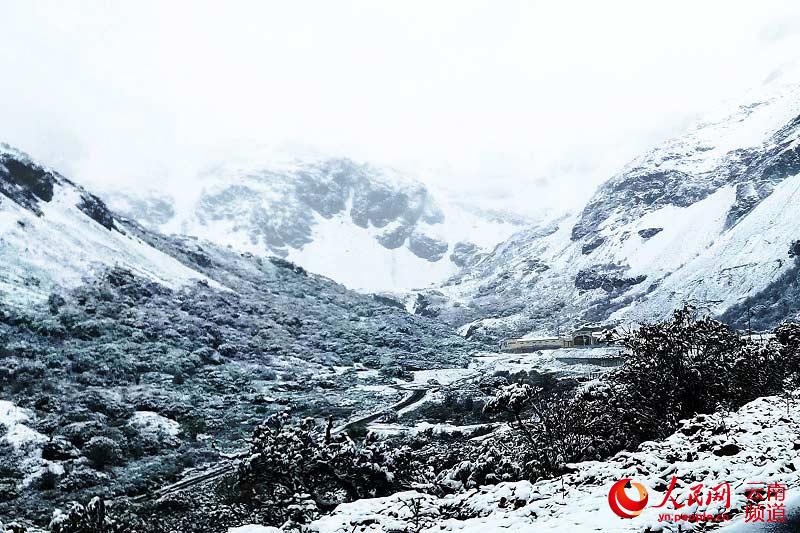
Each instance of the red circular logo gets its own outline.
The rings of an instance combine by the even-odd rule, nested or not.
[[[636,517],[640,514],[647,504],[648,500],[648,495],[647,490],[642,484],[632,481],[629,477],[618,481],[611,487],[608,497],[609,506],[613,512],[622,518],[629,519]],[[626,486],[635,488],[639,495],[638,501],[631,498],[625,492]]]

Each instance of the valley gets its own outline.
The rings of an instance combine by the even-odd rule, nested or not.
[[[251,160],[214,167],[199,177],[193,196],[181,198],[136,190],[99,196],[10,145],[0,145],[0,518],[34,531],[77,532],[59,524],[95,517],[105,502],[119,524],[103,517],[101,532],[225,532],[244,523],[306,531],[421,532],[443,522],[468,531],[495,519],[513,530],[535,519],[553,529],[564,516],[555,494],[570,500],[585,518],[599,511],[606,483],[622,473],[646,475],[656,493],[671,461],[717,476],[746,475],[754,456],[770,476],[795,484],[794,459],[752,437],[759,431],[796,452],[794,405],[798,382],[798,212],[800,168],[798,84],[776,81],[737,105],[642,155],[601,186],[580,212],[523,217],[451,202],[413,178],[384,167],[338,158],[296,158],[287,162]],[[603,330],[616,332],[613,345],[599,339]]]

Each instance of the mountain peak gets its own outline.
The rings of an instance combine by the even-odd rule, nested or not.
[[[23,152],[3,143],[0,147],[0,242],[0,261],[4,266],[0,279],[0,296],[7,303],[24,305],[46,299],[52,291],[62,287],[75,287],[100,268],[121,266],[161,283],[173,285],[205,277],[127,233],[103,201],[58,173],[39,163]]]
[[[162,232],[191,235],[257,255],[273,255],[285,258],[355,289],[378,291],[406,289],[442,282],[472,260],[464,257],[465,250],[472,250],[473,257],[485,253],[527,223],[519,218],[507,217],[464,207],[436,194],[416,178],[394,169],[341,157],[287,157],[274,158],[238,157],[211,167],[199,175],[192,195],[173,195],[113,191],[103,196],[118,210]]]
[[[797,141],[800,137],[800,81],[776,81],[750,91],[744,104],[726,105],[706,116],[684,134],[667,141],[632,161],[600,187],[584,209],[572,232],[573,241],[599,234],[603,227],[616,227],[665,206],[687,207],[706,198],[721,188],[730,185],[737,187],[737,202],[731,207],[726,226],[731,226],[770,194],[776,184],[800,169],[796,154]]]

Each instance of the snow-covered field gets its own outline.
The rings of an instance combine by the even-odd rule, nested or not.
[[[229,533],[281,533],[282,531],[280,529],[268,526],[252,525],[246,525],[238,527],[229,529]]]
[[[398,379],[396,386],[378,385],[357,385],[355,389],[378,393],[384,396],[395,394],[399,390],[426,389],[426,394],[420,400],[399,410],[398,415],[407,415],[428,404],[440,402],[444,399],[444,391],[469,382],[474,382],[498,372],[508,372],[512,374],[532,371],[560,376],[575,376],[597,379],[617,365],[618,348],[606,348],[584,349],[572,349],[548,350],[527,354],[492,353],[486,352],[475,355],[468,368],[451,368],[415,371],[410,383]],[[432,424],[423,421],[414,425],[406,425],[395,423],[371,422],[367,428],[380,435],[416,434],[427,431],[442,434],[457,432],[467,435],[483,429],[494,424],[482,424],[462,426],[447,424]]]
[[[20,481],[20,485],[28,485],[49,468],[63,470],[61,466],[46,460],[42,459],[42,447],[48,441],[47,437],[30,427],[33,421],[33,415],[31,411],[19,407],[10,401],[0,400],[0,443],[6,443],[11,446],[13,455],[26,477]]]
[[[173,437],[178,435],[181,430],[179,422],[150,411],[136,411],[131,418],[130,425],[138,429],[141,433],[156,436],[160,436]]]
[[[353,289],[371,291],[393,290],[427,286],[433,283],[442,281],[457,271],[457,267],[448,259],[431,262],[417,256],[405,247],[390,249],[380,245],[376,239],[386,228],[363,228],[353,225],[349,211],[327,219],[315,213],[312,241],[299,249],[291,249],[287,258],[312,272],[324,275]]]
[[[473,433],[489,428],[497,427],[497,424],[477,424],[460,426],[451,424],[422,422],[410,427],[399,424],[385,423],[373,423],[369,425],[369,430],[374,433],[380,436],[413,435],[429,432],[435,435],[451,435],[457,433],[464,435],[468,437]]]
[[[2,440],[12,445],[15,449],[19,450],[29,446],[36,447],[48,439],[45,436],[29,427],[26,423],[31,421],[31,415],[30,411],[19,407],[7,400],[0,400],[0,423],[5,429],[5,433],[2,437]]]

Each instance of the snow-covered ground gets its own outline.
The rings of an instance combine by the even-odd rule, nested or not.
[[[741,519],[719,529],[719,533],[797,533],[800,529],[800,495],[796,492],[785,501],[786,519],[785,523],[769,522],[762,523],[758,522],[746,522]]]
[[[567,375],[582,375],[600,373],[609,371],[615,365],[614,360],[619,357],[621,349],[611,347],[586,349],[580,348],[572,348],[549,350],[542,350],[537,352],[517,354],[501,353],[484,353],[476,355],[474,366],[485,374],[490,370],[493,372],[504,371],[511,373],[534,370],[543,373],[553,373]]]
[[[611,319],[624,316],[641,320],[653,318],[653,309],[675,308],[686,300],[708,305],[710,311],[718,313],[737,303],[746,295],[757,294],[792,266],[787,253],[794,232],[800,225],[800,212],[796,208],[800,203],[800,174],[781,182],[771,194],[730,231],[723,233],[714,242],[698,248],[697,254],[664,280],[660,286],[649,298],[649,303],[644,310],[635,304],[620,311]],[[694,231],[703,234],[702,224]],[[725,188],[716,195],[727,194]],[[660,234],[650,239],[655,242]],[[686,239],[679,240],[685,244]]]
[[[5,433],[2,437],[2,440],[12,445],[15,449],[19,450],[29,446],[35,447],[48,440],[45,436],[29,427],[26,423],[31,421],[32,415],[30,411],[19,407],[7,400],[0,400],[0,423],[5,429]]]
[[[327,219],[315,213],[312,241],[301,248],[289,250],[288,259],[312,272],[321,274],[354,289],[368,291],[398,290],[425,286],[442,281],[456,272],[458,268],[447,258],[432,262],[417,256],[405,247],[390,249],[380,245],[376,238],[386,229],[373,227],[363,228],[353,225],[349,211]]]
[[[20,481],[20,485],[25,486],[29,484],[49,469],[57,473],[63,473],[63,467],[59,464],[42,459],[42,447],[48,441],[48,437],[29,427],[33,421],[33,413],[29,410],[21,408],[9,401],[0,400],[0,443],[5,443],[11,446],[11,451],[25,477]]]
[[[468,437],[475,432],[482,431],[488,428],[494,428],[498,424],[475,424],[462,426],[450,424],[422,422],[410,427],[399,424],[387,423],[373,423],[368,426],[370,431],[380,436],[394,436],[403,434],[412,436],[422,433],[430,432],[435,435],[450,435],[458,433]]]
[[[228,529],[228,533],[282,533],[282,530],[274,527],[255,525],[246,525],[238,527]]]
[[[369,227],[363,228],[353,225],[349,210],[329,218],[315,214],[312,241],[299,249],[291,249],[287,258],[312,272],[321,274],[354,289],[368,291],[393,291],[425,287],[442,282],[457,272],[459,268],[447,255],[435,262],[420,258],[405,247],[390,249],[380,245],[376,238],[386,232],[386,228]],[[487,252],[495,245],[519,230],[519,226],[507,223],[492,223],[453,205],[449,210],[444,221],[439,224],[420,224],[420,231],[445,243],[472,242]]]
[[[705,497],[698,503],[686,503],[690,485],[702,484],[705,491],[724,483],[730,486],[730,510],[735,522],[742,522],[741,512],[747,501],[745,494],[751,483],[780,483],[789,488],[788,499],[794,498],[800,482],[800,458],[797,454],[800,415],[795,398],[788,412],[784,398],[766,397],[750,402],[734,413],[701,416],[685,421],[679,431],[663,441],[643,443],[637,451],[619,454],[607,461],[573,464],[575,471],[559,479],[506,483],[469,490],[441,498],[413,491],[340,505],[333,513],[314,522],[311,529],[320,533],[412,531],[454,531],[481,533],[489,531],[549,531],[566,533],[672,531],[690,531],[697,527],[688,522],[660,521],[659,515],[665,513],[721,513],[726,511],[725,501],[707,503]],[[630,478],[644,485],[649,495],[648,505],[638,517],[623,520],[611,511],[608,501],[609,490],[614,483],[623,478]],[[672,495],[685,506],[676,511],[671,502],[660,508],[673,475],[679,480]],[[414,517],[408,502],[419,501],[421,511]],[[739,533],[752,529],[725,530]]]
[[[150,411],[136,411],[130,419],[130,425],[138,429],[141,433],[156,436],[174,437],[178,435],[181,430],[179,422]]]
[[[413,412],[422,406],[443,401],[446,390],[500,372],[516,373],[533,371],[561,376],[576,376],[593,379],[599,378],[618,364],[619,348],[600,348],[590,349],[572,348],[574,349],[545,350],[528,354],[518,354],[483,352],[474,356],[468,368],[451,368],[415,371],[411,383],[399,380],[395,386],[356,386],[360,390],[370,390],[387,395],[403,389],[423,389],[427,392],[420,400],[399,410],[398,415],[403,416]],[[382,435],[415,434],[429,430],[435,433],[449,433],[458,432],[467,435],[486,428],[487,424],[460,426],[422,422],[411,426],[395,423],[372,422],[367,426],[370,430]]]
[[[416,384],[425,384],[434,381],[442,385],[448,385],[459,380],[474,376],[476,372],[477,365],[475,362],[468,368],[452,368],[429,370],[413,371],[413,382]]]

